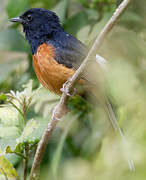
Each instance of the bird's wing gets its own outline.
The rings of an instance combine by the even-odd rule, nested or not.
[[[77,39],[69,34],[65,34],[65,35],[61,41],[57,41],[57,43],[48,41],[47,44],[51,44],[50,43],[55,47],[56,51],[55,53],[56,57],[55,56],[56,61],[60,64],[62,64],[69,68],[78,69],[78,68],[82,62],[86,55],[88,51],[87,47],[81,42]]]

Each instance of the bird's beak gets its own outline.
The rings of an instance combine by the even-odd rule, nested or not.
[[[15,18],[11,18],[10,21],[13,22],[17,22],[22,23],[23,21],[24,20],[19,17],[13,17]]]

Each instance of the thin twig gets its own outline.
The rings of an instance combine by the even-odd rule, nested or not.
[[[19,152],[10,152],[10,154],[14,154],[21,157],[21,158],[26,159],[26,157],[22,154]]]
[[[89,61],[90,61],[93,59],[95,59],[95,54],[96,54],[108,33],[109,33],[116,23],[121,14],[122,14],[127,7],[131,0],[124,0],[119,6],[116,10],[111,18],[105,26],[95,41],[87,56],[81,65],[72,77],[68,82],[66,86],[66,92],[64,93],[63,93],[59,102],[54,109],[53,112],[52,116],[47,128],[44,133],[38,145],[35,155],[33,164],[30,175],[29,180],[34,180],[38,179],[40,172],[40,165],[44,155],[45,150],[52,132],[56,126],[56,125],[60,120],[66,112],[66,103],[69,97],[67,96],[67,92],[70,92],[74,85],[80,77],[82,73],[86,67]]]
[[[25,118],[22,112],[12,101],[7,101],[20,113],[23,118],[24,120]]]
[[[66,112],[65,113],[66,109],[66,108],[65,104],[60,105],[61,100],[58,105],[54,108],[52,115],[51,120],[48,124],[47,128],[44,133],[41,140],[40,141],[37,148],[35,155],[33,164],[30,175],[29,179],[32,180],[38,179],[40,172],[40,166],[45,150],[49,140],[52,133],[52,132],[56,126],[56,125],[60,120],[60,119]],[[64,109],[63,107],[64,105]]]
[[[8,180],[8,179],[7,175],[2,167],[0,167],[1,170],[6,180]]]
[[[24,162],[24,171],[23,180],[26,180],[27,176],[27,169],[28,163],[29,149],[29,145],[27,143],[25,146],[25,157],[27,157],[23,160]]]

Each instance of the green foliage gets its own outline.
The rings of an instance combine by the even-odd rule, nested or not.
[[[145,32],[146,24],[144,20],[146,17],[146,0],[133,0],[130,6],[120,19],[118,24],[106,39],[106,40],[98,53],[108,60],[107,70],[104,74],[105,78],[105,90],[113,105],[120,125],[125,133],[128,143],[128,147],[126,153],[119,137],[115,135],[109,126],[106,115],[100,105],[91,105],[81,97],[77,96],[70,99],[68,106],[71,111],[59,124],[53,134],[49,142],[45,156],[41,166],[41,179],[51,179],[55,178],[64,180],[69,179],[85,180],[92,179],[112,179],[145,180],[145,161],[146,157],[145,152],[145,140],[146,134],[145,129],[146,85],[146,70],[145,65],[146,53],[145,49],[146,31]],[[0,150],[0,179],[6,179],[4,173],[10,178],[23,177],[22,173],[23,169],[21,164],[23,160],[29,159],[28,166],[31,169],[34,151],[50,118],[50,113],[58,101],[60,97],[39,86],[32,69],[32,59],[29,46],[22,34],[22,29],[17,25],[12,25],[7,19],[20,15],[27,9],[31,7],[41,7],[53,10],[58,14],[65,30],[74,35],[83,42],[90,47],[93,42],[111,16],[119,1],[113,0],[47,0],[1,0],[0,35]],[[134,160],[136,167],[135,173],[130,173],[127,161],[127,156]],[[26,150],[28,150],[31,156],[27,156]]]
[[[1,93],[0,96],[0,100],[2,101],[6,101],[7,100],[7,96],[3,93]]]
[[[30,136],[34,130],[38,128],[39,126],[39,124],[34,120],[32,119],[28,121],[21,135],[17,140],[17,142],[23,142],[28,141],[29,143],[33,141],[31,140],[32,138],[34,142],[39,139],[36,138],[36,140],[34,136],[32,137],[30,137]]]
[[[1,149],[0,151],[0,178],[4,178],[2,177],[7,178],[5,177],[10,178],[14,178],[15,180],[18,176],[18,175],[15,169],[11,163],[6,159],[2,153]]]
[[[9,0],[7,4],[6,9],[7,13],[10,18],[20,15],[20,13],[22,13],[25,9],[26,11],[26,9],[28,6],[28,0],[12,0],[14,1]]]

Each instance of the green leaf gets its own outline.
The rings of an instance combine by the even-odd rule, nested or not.
[[[28,146],[30,151],[32,147],[38,143],[38,140],[34,139],[36,140],[31,141],[27,140],[29,141],[25,141],[21,143],[21,142],[17,144],[16,145],[13,151],[10,146],[7,146],[5,150],[5,153],[8,154],[14,154],[20,157],[25,159],[26,157],[24,155],[24,150],[26,146]]]
[[[28,8],[28,0],[15,0],[11,1],[13,0],[8,0],[8,2],[6,6],[6,10],[9,17],[10,18],[14,17],[19,15]]]
[[[36,130],[39,126],[39,124],[34,120],[32,119],[28,121],[22,133],[22,134],[17,140],[18,143],[27,141],[28,142],[32,141],[32,138],[34,142],[36,138],[37,139],[39,139],[31,136],[35,129]]]
[[[6,153],[12,153],[14,151],[12,151],[10,146],[7,146],[6,149]]]
[[[27,43],[23,37],[18,30],[12,29],[7,29],[0,31],[0,50],[13,51],[20,51],[24,52],[28,51],[28,47]]]
[[[5,153],[17,153],[15,154],[20,153],[24,152],[23,151],[24,147],[24,144],[23,143],[19,143],[19,145],[18,143],[13,151],[10,146],[7,146],[5,150]],[[23,155],[24,154],[22,154],[22,155]]]
[[[16,145],[14,152],[21,152],[19,153],[23,152],[23,147],[22,142],[20,145],[20,143]]]
[[[17,172],[15,168],[13,166],[4,156],[5,155],[2,155],[1,149],[0,152],[1,153],[0,156],[0,174],[4,175],[9,178],[17,178],[18,176]]]
[[[53,10],[55,12],[57,12],[55,13],[59,16],[61,23],[64,23],[66,13],[68,4],[68,0],[63,0],[59,2]]]
[[[5,94],[1,93],[0,96],[0,100],[5,101],[7,100],[7,96]]]
[[[7,146],[5,150],[5,153],[8,154],[15,154],[19,156],[20,157],[25,158],[24,154],[23,156],[24,144],[23,143],[19,143],[19,145],[18,143],[13,151],[10,146]]]
[[[2,138],[0,140],[0,148],[5,152],[6,147],[9,146],[14,149],[16,145],[16,141],[15,137],[14,139],[11,137],[8,138],[6,137]],[[9,155],[6,154],[5,156],[8,161],[14,165],[16,165],[20,162],[21,158],[19,156],[12,154],[7,154]]]

